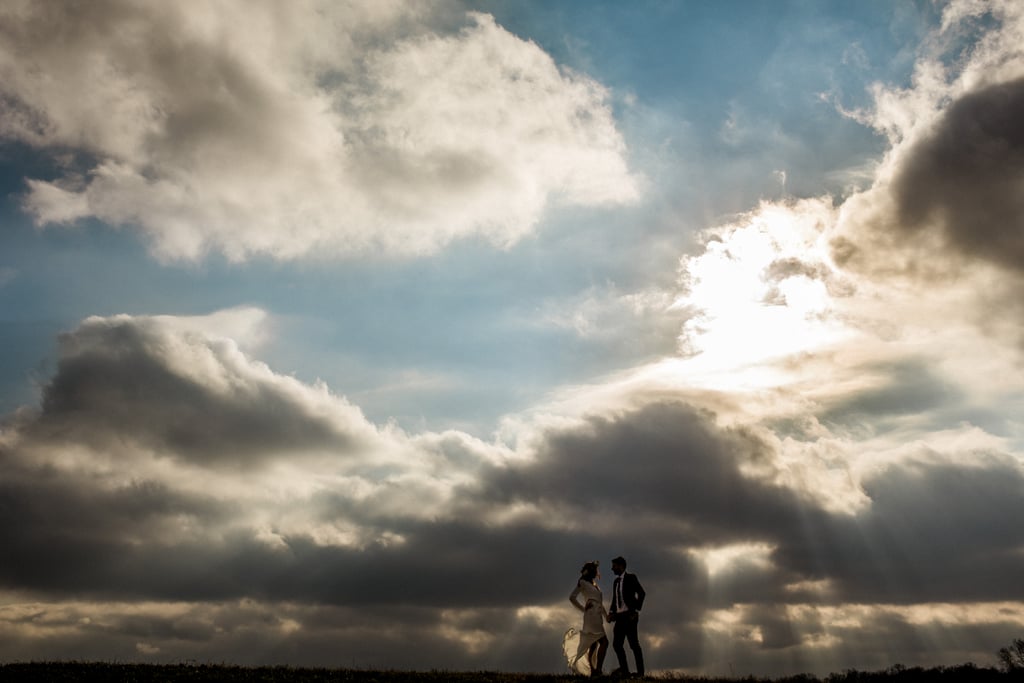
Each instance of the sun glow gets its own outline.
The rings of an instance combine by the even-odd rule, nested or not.
[[[834,223],[835,211],[828,200],[807,200],[787,205],[765,204],[741,221],[706,232],[706,249],[702,255],[684,258],[682,265],[687,292],[673,306],[692,310],[697,314],[686,323],[681,338],[682,349],[692,355],[685,360],[691,378],[710,388],[756,388],[777,385],[793,373],[792,363],[785,367],[777,361],[821,350],[851,337],[855,333],[834,314],[833,301],[851,290],[831,263],[824,235],[826,226]]]
[[[692,551],[705,566],[710,576],[718,575],[739,564],[757,566],[766,568],[770,566],[769,556],[775,547],[764,543],[743,543]]]

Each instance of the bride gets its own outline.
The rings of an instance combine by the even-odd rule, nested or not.
[[[597,584],[599,576],[597,560],[583,564],[579,581],[569,597],[570,602],[584,614],[581,630],[577,633],[575,629],[569,629],[564,638],[564,648],[571,671],[585,675],[601,676],[603,663],[608,647],[608,640],[603,627],[608,615],[603,603],[603,595]],[[578,600],[582,594],[583,603]]]

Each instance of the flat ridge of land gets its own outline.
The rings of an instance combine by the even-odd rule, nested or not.
[[[0,681],[29,681],[51,683],[79,682],[122,683],[440,683],[565,683],[584,680],[581,676],[533,673],[430,671],[372,670],[281,666],[244,666],[224,664],[152,664],[58,661],[54,662],[19,662],[0,664]],[[830,674],[822,678],[808,674],[771,678],[760,678],[751,676],[730,678],[677,675],[656,675],[645,680],[705,683],[871,683],[878,682],[915,683],[921,681],[931,681],[984,683],[988,681],[1024,681],[1024,670],[1011,672],[968,664],[958,666],[929,668],[895,666],[885,671],[863,672],[852,670]],[[633,681],[642,679],[605,676],[598,680],[610,683]]]

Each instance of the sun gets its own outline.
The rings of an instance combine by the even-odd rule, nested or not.
[[[738,373],[754,384],[779,381],[780,361],[816,352],[850,338],[855,332],[835,314],[836,298],[848,288],[831,262],[823,236],[825,227],[834,221],[834,210],[828,200],[806,200],[789,204],[766,204],[740,221],[705,232],[706,242],[704,253],[682,259],[682,270],[687,292],[673,305],[696,312],[685,324],[680,341],[688,356],[686,363],[695,376],[722,388],[736,383]]]

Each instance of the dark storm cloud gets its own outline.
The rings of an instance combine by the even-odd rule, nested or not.
[[[533,464],[496,473],[482,496],[487,500],[538,502],[556,507],[571,506],[580,513],[608,519],[606,523],[623,530],[631,528],[633,518],[641,518],[648,529],[652,525],[675,542],[718,543],[764,534],[768,529],[793,526],[795,510],[801,506],[796,492],[742,475],[740,464],[772,467],[770,448],[751,432],[740,429],[723,429],[714,425],[714,415],[680,402],[653,403],[633,412],[613,417],[593,417],[577,429],[549,432]]]
[[[935,458],[893,465],[864,481],[870,505],[853,515],[826,511],[810,497],[743,473],[740,466],[758,464],[771,468],[774,456],[766,444],[747,432],[716,427],[712,416],[682,404],[652,404],[616,418],[593,418],[582,428],[549,434],[535,463],[496,475],[485,495],[489,500],[531,501],[583,520],[600,520],[611,543],[627,541],[635,547],[712,547],[754,541],[774,548],[768,566],[740,561],[713,586],[714,603],[776,601],[800,602],[811,595],[789,588],[799,582],[825,579],[834,583],[835,601],[915,603],[922,602],[1020,599],[1024,590],[1014,578],[1024,569],[1024,534],[1013,525],[1024,509],[1024,471],[1011,457],[969,455],[963,464]]]
[[[714,413],[679,400],[663,400],[544,428],[518,457],[495,464],[473,452],[480,446],[454,435],[403,442],[412,463],[440,461],[467,474],[429,516],[393,501],[418,495],[387,460],[376,481],[388,495],[355,496],[349,488],[324,485],[249,500],[224,484],[172,476],[178,467],[224,474],[223,462],[261,464],[229,470],[231,480],[286,461],[295,466],[309,448],[346,449],[344,424],[367,430],[337,402],[343,421],[308,408],[302,391],[241,356],[232,345],[150,319],[90,320],[62,340],[62,355],[38,413],[23,415],[6,429],[0,452],[0,544],[15,561],[0,563],[0,588],[46,599],[121,603],[194,604],[198,610],[219,610],[218,626],[237,617],[228,646],[207,619],[128,615],[81,627],[68,653],[106,638],[115,656],[159,646],[164,656],[243,652],[244,646],[302,654],[304,660],[331,663],[330,639],[363,639],[383,663],[389,650],[416,641],[407,665],[473,663],[518,667],[524,649],[556,643],[562,623],[532,630],[516,610],[530,606],[564,605],[583,561],[625,554],[652,596],[643,623],[673,648],[664,666],[696,665],[702,658],[698,634],[715,611],[740,609],[747,628],[759,632],[758,652],[790,653],[815,631],[814,616],[791,614],[792,607],[1024,600],[1018,577],[1024,572],[1024,534],[1015,522],[1024,514],[1024,471],[1009,455],[964,453],[961,461],[928,455],[878,471],[862,481],[868,503],[854,514],[827,510],[817,493],[777,483],[783,465],[771,439],[753,428],[723,426]],[[894,368],[909,394],[892,388],[851,399],[841,411],[878,416],[901,406],[928,409],[937,381],[921,366]],[[732,563],[709,574],[700,553],[721,547],[741,549]],[[392,615],[389,620],[325,626],[347,610]],[[318,525],[360,531],[353,539],[316,536]],[[130,455],[138,448],[158,450],[161,468],[141,466],[154,460]],[[132,475],[115,480],[102,454]],[[516,645],[488,639],[502,633],[516,633]],[[285,514],[299,515],[300,524],[274,526]],[[181,438],[174,429],[192,422],[196,430]],[[544,670],[548,654],[525,659]],[[900,629],[867,621],[863,628]],[[474,637],[488,645],[474,651]]]
[[[827,579],[835,582],[836,600],[866,603],[879,602],[900,604],[1016,600],[1024,599],[1024,588],[1018,579],[1024,569],[1024,533],[1015,522],[1024,511],[1024,471],[1009,455],[980,458],[976,455],[966,465],[934,460],[892,465],[865,481],[864,488],[872,503],[854,517],[807,515],[804,537],[783,538],[771,558],[782,567],[810,579]]]
[[[33,612],[17,620],[38,632],[49,632],[45,647],[39,640],[12,629],[0,642],[0,660],[43,660],[54,643],[70,658],[108,661],[225,662],[243,665],[277,664],[294,660],[308,666],[337,666],[375,669],[549,671],[558,669],[563,625],[519,619],[513,609],[487,609],[453,612],[428,608],[372,609],[283,604],[273,606],[247,601],[138,608],[125,605],[102,606],[85,604],[66,606],[40,605]],[[0,633],[14,621],[0,618]],[[450,638],[454,631],[464,636],[465,640]],[[152,648],[142,653],[140,645]]]
[[[997,620],[981,623],[962,620],[945,621],[939,618],[922,622],[912,620],[904,611],[884,608],[869,613],[855,611],[832,622],[828,613],[813,611],[788,611],[752,607],[740,609],[742,626],[720,645],[717,658],[703,661],[705,671],[734,678],[743,671],[770,671],[777,675],[808,671],[834,671],[832,662],[844,662],[850,668],[868,671],[888,669],[896,664],[931,668],[940,665],[958,665],[973,661],[979,666],[995,666],[992,643],[1007,642],[1018,629],[1014,622]],[[796,642],[810,647],[787,647],[782,644],[790,633],[800,639]]]
[[[893,363],[869,365],[860,368],[860,374],[865,377],[881,377],[877,385],[857,391],[850,391],[826,407],[817,417],[824,423],[846,426],[870,423],[878,430],[887,419],[896,419],[909,415],[926,415],[938,408],[954,405],[962,398],[962,392],[956,387],[945,381],[923,360],[907,360]]]
[[[800,639],[795,630],[794,625],[788,616],[784,605],[758,605],[746,611],[746,620],[761,630],[761,647],[765,649],[783,649],[800,643]]]
[[[354,522],[402,536],[402,542],[354,547],[322,545],[299,533],[284,537],[282,546],[269,545],[242,528],[231,532],[169,536],[163,524],[186,516],[199,528],[222,528],[235,514],[242,523],[246,512],[230,503],[177,494],[165,486],[143,483],[125,489],[105,490],[92,481],[30,469],[3,489],[4,542],[20,559],[0,572],[6,587],[107,599],[224,600],[247,597],[345,605],[424,605],[438,608],[555,603],[569,593],[581,560],[625,552],[655,580],[676,584],[685,595],[702,585],[701,571],[691,558],[671,550],[683,544],[717,544],[731,539],[764,536],[774,525],[793,526],[791,493],[744,479],[736,463],[768,458],[764,445],[746,433],[715,430],[707,415],[682,404],[658,404],[613,419],[592,418],[582,430],[550,433],[534,464],[492,471],[482,485],[463,490],[455,507],[466,512],[493,510],[524,499],[564,510],[565,521],[583,527],[578,532],[531,522],[498,525],[470,516],[423,521],[363,508],[345,495],[324,493],[293,503],[310,509],[316,519]],[[624,514],[652,522],[642,543],[625,532]],[[67,566],[84,567],[71,578],[64,572]],[[62,364],[53,385],[64,386]],[[124,398],[118,393],[95,409]],[[135,353],[125,354],[132,366],[138,365]],[[109,431],[111,422],[98,421],[99,428]]]
[[[275,452],[322,448],[342,453],[353,448],[360,438],[323,414],[317,414],[272,376],[249,372],[252,368],[239,363],[239,353],[232,342],[172,332],[150,319],[115,318],[90,320],[60,339],[60,357],[55,375],[43,390],[42,413],[31,430],[48,438],[106,446],[126,440],[186,460],[239,466],[256,464]],[[350,408],[348,416],[340,409],[337,418],[346,418],[359,432],[367,428],[357,410]]]
[[[311,509],[314,519],[342,521],[379,529],[381,541],[357,546],[327,545],[301,533],[284,534],[271,545],[245,526],[246,512],[230,500],[175,492],[168,484],[144,481],[117,488],[43,468],[28,468],[5,455],[8,477],[0,491],[0,535],[19,560],[0,569],[4,586],[47,593],[174,600],[227,600],[243,598],[343,605],[415,605],[435,607],[489,607],[555,603],[568,591],[581,560],[624,552],[657,584],[677,585],[681,593],[705,592],[705,606],[809,599],[787,587],[804,580],[833,581],[835,600],[914,602],[933,600],[999,600],[1023,596],[1015,578],[1024,567],[1019,557],[1024,537],[1012,524],[1024,511],[1024,476],[1013,462],[995,457],[962,466],[943,462],[893,466],[864,485],[872,504],[854,516],[824,511],[811,497],[742,472],[743,467],[772,471],[774,457],[767,445],[748,431],[716,427],[713,415],[673,401],[654,404],[612,417],[593,417],[574,428],[555,429],[546,434],[533,460],[485,472],[481,482],[458,492],[452,515],[425,520],[360,507],[341,494],[322,493],[289,504]],[[739,562],[716,579],[711,593],[701,567],[684,550],[753,542],[775,549],[768,564]],[[535,505],[544,516],[519,522],[493,523],[484,513],[523,503]],[[185,518],[210,533],[180,533],[171,522]],[[69,577],[66,566],[81,567]]]
[[[738,604],[757,605],[783,605],[817,601],[821,598],[809,589],[792,589],[807,577],[801,568],[794,569],[757,558],[739,556],[728,567],[718,570],[713,576],[705,579],[707,586],[706,599],[701,608],[712,609],[726,609]],[[699,571],[706,573],[705,567],[701,566]]]
[[[153,592],[137,589],[140,582],[160,582],[160,577],[179,569],[180,549],[164,538],[172,527],[188,520],[203,525],[223,522],[238,512],[233,506],[209,497],[174,491],[162,482],[141,480],[119,487],[109,487],[96,477],[61,474],[51,467],[24,465],[9,453],[0,451],[0,467],[5,474],[0,486],[0,542],[12,560],[0,564],[0,586],[59,595],[101,593],[135,597]],[[143,553],[151,557],[150,567],[136,577],[132,572],[139,568],[132,559]]]
[[[269,545],[245,529],[218,534],[169,535],[164,523],[188,516],[197,528],[226,522],[231,514],[244,521],[245,511],[235,506],[177,496],[169,491],[115,491],[107,493],[86,489],[83,482],[56,481],[49,484],[41,473],[36,480],[0,487],[0,540],[17,561],[0,565],[0,586],[47,595],[114,600],[216,601],[255,598],[261,600],[372,607],[412,605],[437,609],[503,607],[556,602],[567,595],[576,581],[578,564],[609,546],[605,539],[585,533],[573,536],[531,525],[496,527],[468,521],[419,522],[396,520],[389,527],[407,537],[406,542],[353,547],[322,545],[303,535],[286,536],[281,545]],[[674,559],[655,547],[636,557],[666,572],[686,570],[686,560]]]
[[[898,212],[896,228],[909,236],[934,224],[940,227],[951,247],[962,253],[994,262],[1013,270],[1024,270],[1024,128],[1024,82],[1023,78],[972,92],[951,104],[932,133],[911,148],[893,183]]]

